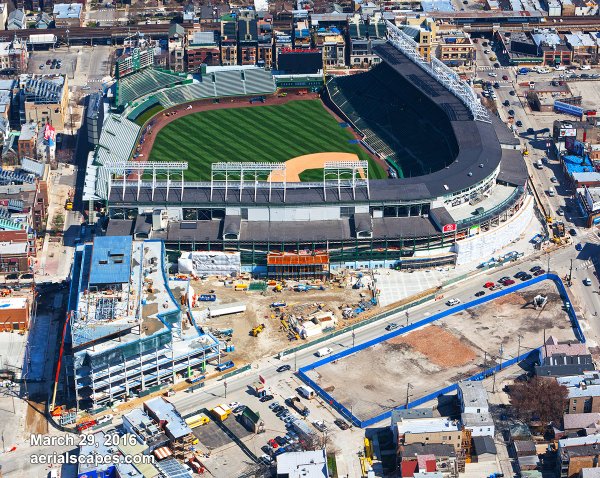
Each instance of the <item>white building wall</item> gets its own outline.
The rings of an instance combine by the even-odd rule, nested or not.
[[[480,233],[472,237],[460,241],[455,245],[454,249],[457,254],[457,265],[468,263],[475,261],[481,261],[491,256],[498,250],[504,247],[520,236],[525,230],[533,218],[534,214],[534,206],[532,197],[528,196],[524,201],[522,208],[508,221],[497,227],[491,229],[485,233]]]

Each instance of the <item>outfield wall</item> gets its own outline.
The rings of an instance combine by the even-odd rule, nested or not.
[[[326,357],[299,369],[297,373],[300,378],[320,395],[322,399],[355,425],[364,428],[391,417],[392,409],[367,420],[361,420],[342,404],[336,400],[313,380],[307,376],[307,372],[311,371],[321,366],[338,360],[395,337],[400,336],[454,314],[516,292],[546,280],[553,281],[559,292],[561,298],[564,302],[566,311],[572,326],[575,338],[582,343],[587,342],[584,335],[567,290],[559,276],[555,274],[544,274],[531,280],[516,285],[464,304],[461,304],[392,332],[388,333],[359,345]],[[465,380],[482,380],[502,369],[524,360],[536,357],[539,353],[540,347],[469,377]],[[457,382],[427,395],[398,408],[413,408],[457,389]]]

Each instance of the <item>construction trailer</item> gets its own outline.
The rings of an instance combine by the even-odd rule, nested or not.
[[[288,253],[269,253],[267,256],[267,274],[270,279],[279,280],[291,279],[296,280],[319,280],[323,281],[328,280],[330,272],[330,265],[329,254],[325,253],[306,254]]]

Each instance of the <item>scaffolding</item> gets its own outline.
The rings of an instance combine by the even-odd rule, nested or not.
[[[279,280],[289,279],[302,280],[306,279],[313,280],[327,280],[329,276],[329,256],[327,253],[315,254],[271,253],[267,255],[267,263],[268,277],[272,279]]]

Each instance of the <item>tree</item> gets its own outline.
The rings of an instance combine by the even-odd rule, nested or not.
[[[568,390],[564,385],[560,385],[554,378],[548,378],[536,376],[529,380],[524,382],[518,382],[510,387],[510,394],[511,402],[520,418],[529,421],[534,420],[538,420],[545,424],[555,421],[560,421],[564,413],[568,395]]]
[[[52,227],[54,232],[57,233],[61,232],[64,226],[64,223],[65,219],[63,214],[59,212],[59,213],[55,214],[52,221]]]

